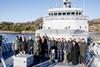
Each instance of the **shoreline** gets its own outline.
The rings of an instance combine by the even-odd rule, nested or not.
[[[23,31],[19,32],[11,31],[0,31],[0,34],[35,34],[35,32],[33,31]]]

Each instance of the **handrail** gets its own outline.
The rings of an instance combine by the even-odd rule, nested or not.
[[[87,67],[91,67],[89,66],[91,65],[93,61],[95,56],[93,54],[93,56],[90,60],[87,65]]]

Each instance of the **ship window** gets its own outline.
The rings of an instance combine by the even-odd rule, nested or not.
[[[63,13],[63,15],[66,15],[66,13]]]
[[[57,14],[58,13],[54,13],[55,17]]]
[[[72,12],[71,15],[75,15],[75,12]]]
[[[70,26],[67,27],[70,29]]]
[[[48,27],[48,29],[51,29],[51,27]]]
[[[65,29],[68,29],[66,26]]]
[[[53,16],[53,13],[51,13],[51,16]]]
[[[76,15],[78,15],[78,12],[76,12]]]
[[[81,30],[81,25],[80,28]]]
[[[50,12],[49,15],[51,15]]]
[[[70,15],[70,12],[67,12],[67,15]]]
[[[79,12],[79,15],[81,15],[81,12]]]
[[[58,13],[58,15],[61,15],[61,13]]]

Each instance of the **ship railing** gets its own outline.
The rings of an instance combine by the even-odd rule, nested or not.
[[[91,65],[94,59],[95,55],[93,55],[90,59],[90,56],[88,60],[87,58],[87,67],[91,67]]]
[[[6,43],[2,45],[2,53],[4,54],[8,52],[11,52],[12,50],[12,43]]]

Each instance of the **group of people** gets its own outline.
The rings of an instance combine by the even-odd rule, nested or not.
[[[30,54],[33,54],[34,52],[34,41],[31,36],[30,38],[29,36],[29,39],[25,39],[27,38],[23,35],[19,36],[16,36],[16,38],[13,43],[12,47],[12,51],[13,50],[15,55],[20,54],[28,54],[26,53]]]
[[[73,38],[69,38],[69,40],[67,40],[64,38],[59,38],[55,39],[53,38],[49,38],[46,36],[41,37],[37,37],[38,49],[36,50],[37,52],[36,51],[37,54],[36,55],[41,57],[39,58],[45,59],[43,58],[48,58],[52,60],[58,60],[58,62],[68,62],[68,63],[72,62],[73,65],[78,65],[76,64],[80,63],[84,65],[86,65],[86,59],[88,47],[88,45],[85,40],[84,38],[79,38],[76,40],[75,38],[71,39]]]
[[[28,40],[25,40],[27,39],[23,36],[19,37],[17,36],[15,41],[14,44],[15,44],[19,47],[13,50],[15,50],[15,54],[22,53],[20,54],[24,54],[29,53],[27,54],[32,54],[34,55],[34,59],[36,63],[36,64],[42,62],[43,62],[50,59],[53,60],[57,60],[59,62],[68,62],[68,63],[72,62],[73,65],[77,65],[79,63],[85,65],[86,65],[86,58],[87,54],[88,46],[85,40],[86,39],[80,38],[77,39],[77,40],[74,38],[75,39],[69,38],[69,40],[67,40],[64,38],[60,38],[54,39],[56,38],[50,38],[46,36],[40,37],[39,35],[36,39],[36,41],[32,40],[32,39],[30,36]]]

